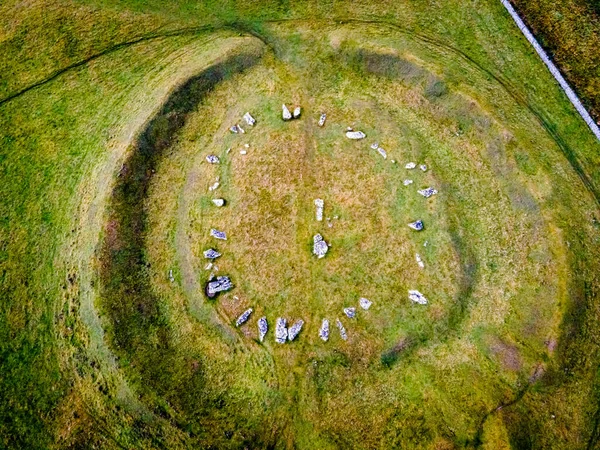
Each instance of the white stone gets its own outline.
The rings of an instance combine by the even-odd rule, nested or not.
[[[374,143],[370,145],[371,149],[376,150],[379,148],[379,144],[378,143]]]
[[[323,319],[322,322],[319,332],[319,336],[324,342],[328,341],[329,335],[329,322],[327,319]]]
[[[290,120],[292,118],[292,114],[291,113],[285,104],[283,104],[282,107],[282,117],[284,121]]]
[[[249,112],[246,112],[243,117],[246,122],[249,126],[253,126],[255,123],[256,122]]]
[[[268,323],[266,317],[262,317],[258,320],[257,324],[259,333],[259,338],[260,342],[263,342],[265,336],[268,330]]]
[[[410,162],[405,165],[406,170],[407,169],[414,169],[416,167],[416,163],[412,162]]]
[[[423,164],[422,164],[419,166],[420,168],[423,172],[427,171],[427,166]]]
[[[438,193],[439,192],[435,189],[431,187],[428,188],[420,190],[417,192],[426,198],[428,198]]]
[[[377,150],[380,155],[385,159],[387,159],[387,153],[383,148],[379,147]]]
[[[323,258],[327,252],[328,251],[328,247],[327,243],[323,240],[323,237],[319,234],[318,234],[313,237],[313,254],[314,254],[319,258]]]
[[[211,236],[217,239],[223,240],[227,240],[226,233],[222,231],[220,231],[216,229],[211,229],[210,232],[210,236]]]
[[[316,207],[316,220],[318,221],[322,221],[323,217],[324,201],[321,199],[316,199],[315,198],[314,203]]]
[[[254,309],[250,308],[240,315],[236,321],[236,326],[238,327],[244,323],[248,320]]]
[[[170,268],[168,277],[171,282],[174,282],[175,280],[174,278],[172,268],[171,270]]]
[[[214,249],[210,248],[210,249],[204,251],[203,254],[206,259],[210,259],[213,260],[221,256],[221,253],[217,251]]]
[[[247,153],[247,151],[245,150],[241,150],[240,153],[242,155],[246,155]]]
[[[348,337],[347,334],[346,330],[342,323],[339,319],[336,319],[336,323],[338,330],[339,328],[340,335],[343,340],[347,340]]]
[[[212,199],[212,203],[217,206],[220,207],[224,206],[225,202],[225,200],[221,198],[215,198],[217,199]]]
[[[293,118],[296,119],[301,116],[301,107],[297,106],[293,111]]]
[[[359,301],[360,306],[365,310],[367,310],[371,307],[372,303],[371,301],[366,298],[360,298]]]
[[[418,291],[416,290],[409,290],[408,292],[408,296],[410,300],[414,302],[419,304],[424,305],[428,303],[427,299]]]
[[[424,262],[422,260],[421,256],[417,253],[416,252],[415,258],[417,263],[420,268],[424,268]]]
[[[220,184],[217,180],[214,184],[209,187],[209,191],[213,191],[217,189],[219,186]]]
[[[285,318],[277,318],[276,322],[275,337],[276,342],[282,344],[286,342],[288,337],[287,322]]]
[[[409,227],[414,230],[419,231],[423,230],[424,226],[422,220],[418,220],[414,222],[408,224]]]
[[[365,138],[367,136],[361,131],[347,131],[346,133],[346,137],[353,140],[357,140]]]
[[[209,263],[205,266],[205,270],[211,270],[213,266],[213,263],[211,263],[213,262]]]
[[[407,186],[413,183],[413,180],[409,179],[405,179],[403,183],[405,187],[406,186]]]
[[[343,309],[344,312],[348,318],[355,318],[356,314],[356,308],[354,307],[349,307]]]
[[[215,155],[207,155],[206,157],[206,161],[211,164],[219,164],[220,162],[219,158]]]
[[[326,114],[324,113],[323,112],[320,116],[318,123],[319,128],[320,127],[324,126],[326,119]]]

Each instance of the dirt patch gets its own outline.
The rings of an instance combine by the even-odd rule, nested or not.
[[[506,369],[516,371],[522,370],[522,359],[518,349],[515,345],[504,341],[499,338],[495,338],[489,347],[492,354],[502,365]]]

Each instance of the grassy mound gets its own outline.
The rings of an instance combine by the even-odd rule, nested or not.
[[[171,34],[140,40],[129,35],[122,46],[81,63],[76,49],[70,69],[53,76],[41,68],[28,79],[10,79],[1,108],[3,191],[2,294],[11,301],[3,303],[0,432],[5,446],[51,447],[364,448],[545,447],[578,448],[596,443],[597,287],[598,175],[592,170],[599,148],[538,62],[529,56],[500,7],[483,7],[473,23],[511,32],[499,39],[491,32],[477,48],[466,47],[455,14],[431,24],[432,9],[409,3],[392,18],[329,20],[307,16],[306,4],[284,12],[267,8],[232,11],[225,4],[212,23],[196,23],[184,7],[170,12],[175,21],[165,25],[160,5],[151,5],[148,23],[161,24]],[[202,291],[209,275],[202,251],[214,245],[224,255],[216,261],[219,273],[230,274],[236,289],[209,301]],[[281,346],[272,340],[276,317],[306,321],[298,340]],[[374,301],[370,310],[348,320],[341,310],[364,296]],[[312,236],[319,231],[332,246],[322,261],[311,256]],[[227,131],[248,110],[258,119],[256,125],[240,136]],[[302,118],[286,123],[279,118],[281,103],[303,105]],[[271,326],[264,344],[257,340],[256,320],[265,314]],[[431,301],[425,307],[408,301],[407,289],[420,289]],[[366,132],[368,139],[354,143],[343,136],[348,125]],[[317,337],[322,317],[332,322],[331,338],[326,344]],[[324,198],[326,221],[315,222],[313,199]],[[250,321],[238,329],[234,321],[248,306],[255,309]],[[212,227],[227,231],[229,240],[218,243],[207,234]],[[335,318],[343,320],[350,338],[344,342],[335,331]],[[415,192],[432,185],[440,192],[427,201]],[[222,32],[218,20],[234,18],[244,14],[257,22],[230,21]],[[425,221],[425,231],[413,232],[405,224],[419,218]],[[428,172],[403,168],[408,161],[428,164]],[[368,145],[377,141],[389,153],[386,160]],[[228,199],[223,209],[211,204],[216,195]],[[204,162],[209,153],[222,158],[217,166]],[[214,193],[207,190],[218,175],[222,185]],[[320,112],[328,113],[325,127],[316,126]],[[415,252],[423,257],[425,269],[416,266]],[[477,24],[469,36],[484,32]]]

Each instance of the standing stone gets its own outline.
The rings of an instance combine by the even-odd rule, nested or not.
[[[232,289],[233,285],[229,277],[225,276],[220,276],[215,279],[210,281],[209,281],[206,287],[206,293],[209,298],[213,298],[220,292],[226,291]]]
[[[236,326],[238,327],[244,323],[248,320],[253,311],[253,308],[250,308],[240,315],[236,321]]]
[[[262,317],[258,320],[257,327],[258,325],[259,337],[260,342],[263,342],[265,336],[268,330],[268,323],[266,317]]]
[[[327,342],[329,337],[329,321],[326,319],[322,319],[322,324],[319,331],[319,336],[323,341]]]
[[[361,131],[347,131],[346,133],[346,137],[353,140],[359,140],[364,138],[367,136]]]
[[[422,220],[418,220],[414,222],[408,224],[409,227],[414,230],[419,231],[423,230],[424,226]]]
[[[407,169],[414,169],[416,167],[416,163],[412,162],[410,162],[405,165],[406,170]]]
[[[356,308],[354,307],[349,307],[343,309],[344,312],[348,318],[355,318],[356,314]]]
[[[416,252],[415,258],[417,263],[420,268],[424,268],[424,262],[422,260],[421,256],[417,253]]]
[[[220,162],[219,158],[215,155],[207,155],[206,158],[207,162],[211,164],[217,164]]]
[[[372,303],[371,301],[366,298],[360,298],[359,301],[360,306],[365,310],[367,310],[371,307]]]
[[[173,275],[173,271],[171,268],[169,271],[168,277],[170,282],[174,282],[175,280],[174,276]]]
[[[424,164],[422,164],[419,166],[420,168],[423,172],[427,171],[427,166]]]
[[[277,318],[276,322],[275,337],[276,342],[281,344],[285,343],[288,337],[287,322],[285,318]]]
[[[317,221],[321,221],[323,220],[323,216],[324,202],[322,199],[316,199],[315,198],[314,203],[316,207],[316,219]]]
[[[218,199],[212,199],[212,203],[218,207],[221,207],[225,205],[225,200],[221,198],[216,198]]]
[[[319,259],[324,257],[328,250],[328,246],[326,242],[324,241],[322,235],[318,234],[313,237],[313,254],[315,254]]]
[[[325,123],[326,119],[326,114],[324,113],[323,112],[320,116],[318,123],[318,124],[319,127],[323,127]]]
[[[288,339],[289,341],[293,341],[297,336],[300,332],[304,323],[304,321],[303,320],[299,320],[293,324],[289,329],[288,334]]]
[[[342,323],[339,319],[336,319],[336,323],[338,330],[339,328],[340,335],[343,340],[347,340],[348,336],[347,335],[346,330]]]
[[[221,253],[220,253],[214,249],[211,248],[203,252],[205,258],[213,260],[221,256]]]
[[[223,240],[227,240],[226,233],[215,229],[211,229],[210,232],[210,236],[217,238],[215,239]]]
[[[284,121],[287,121],[291,119],[292,118],[292,114],[291,113],[285,104],[283,104],[282,107],[282,117]]]
[[[293,111],[293,118],[296,119],[300,117],[301,113],[301,107],[297,106]]]
[[[418,291],[416,290],[409,290],[408,292],[408,296],[410,300],[414,302],[419,304],[424,305],[428,303],[427,299]]]
[[[428,198],[438,193],[439,192],[435,189],[431,187],[421,190],[417,190],[419,191],[417,192],[426,198]]]
[[[246,122],[249,126],[253,126],[255,123],[256,122],[249,112],[246,112],[243,117]]]

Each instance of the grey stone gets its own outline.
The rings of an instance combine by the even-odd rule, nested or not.
[[[249,112],[246,112],[243,117],[246,122],[249,126],[253,126],[255,123],[256,122]]]
[[[298,320],[289,328],[288,333],[288,339],[289,341],[293,341],[297,336],[300,332],[303,326],[304,322],[303,320]]]
[[[210,236],[217,238],[215,239],[223,240],[227,240],[226,234],[225,232],[214,229],[211,229],[210,232]]]
[[[292,114],[291,113],[285,104],[283,104],[282,107],[282,117],[284,121],[287,121],[291,119],[292,118]]]
[[[285,318],[277,318],[276,322],[275,337],[276,342],[281,344],[285,343],[288,337],[287,322]]]
[[[356,314],[356,308],[354,307],[349,307],[343,309],[344,312],[348,318],[355,318]]]
[[[323,112],[320,116],[318,123],[318,124],[319,127],[323,127],[325,123],[326,119],[326,114],[324,113]]]
[[[367,310],[371,307],[372,303],[371,301],[366,298],[360,298],[359,301],[360,306],[365,310]]]
[[[207,155],[206,158],[207,162],[212,164],[216,164],[220,163],[220,162],[219,158],[215,155]]]
[[[347,131],[346,133],[346,137],[353,140],[357,140],[365,138],[367,136],[361,131]]]
[[[428,198],[438,193],[439,192],[435,189],[431,187],[428,188],[417,191],[417,192],[426,198]]]
[[[262,317],[258,320],[257,327],[258,325],[259,337],[260,342],[263,342],[264,338],[265,337],[268,330],[268,323],[266,317]]]
[[[230,127],[230,130],[231,132],[236,134],[239,133],[239,128],[237,124]]]
[[[317,221],[321,221],[323,220],[323,216],[324,202],[322,199],[316,199],[315,198],[314,203],[316,207],[316,219]]]
[[[329,337],[329,322],[327,319],[323,319],[322,322],[319,332],[319,336],[324,342],[328,341]]]
[[[416,290],[409,290],[408,292],[408,296],[410,300],[414,302],[419,304],[424,305],[428,303],[427,299],[418,291]]]
[[[409,227],[414,230],[419,231],[423,230],[424,226],[422,220],[418,220],[414,222],[408,224]]]
[[[416,167],[416,163],[412,162],[410,162],[405,165],[406,170],[407,169],[414,169]]]
[[[224,206],[225,204],[225,200],[221,198],[216,198],[218,199],[212,199],[212,203],[217,206],[220,207]]]
[[[253,311],[253,308],[249,308],[240,315],[236,321],[236,326],[238,327],[244,323],[248,320]]]
[[[296,119],[300,117],[301,113],[301,107],[297,106],[293,111],[293,118]]]
[[[212,298],[213,297],[220,292],[228,291],[234,287],[229,277],[225,276],[220,276],[215,279],[208,282],[206,289],[206,293],[208,297]]]
[[[336,325],[339,330],[340,334],[340,336],[343,340],[347,340],[348,337],[347,334],[346,330],[342,323],[339,319],[336,319]]]
[[[203,252],[205,258],[213,260],[221,256],[221,253],[220,253],[214,249],[211,248]]]
[[[327,243],[323,240],[323,237],[319,234],[318,234],[313,237],[313,254],[317,256],[319,258],[323,258],[327,252],[328,251],[328,247]]]

